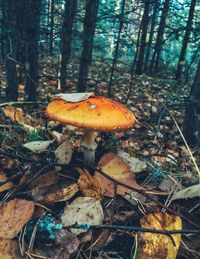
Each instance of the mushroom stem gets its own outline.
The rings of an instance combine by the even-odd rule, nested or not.
[[[97,145],[95,141],[95,139],[98,135],[98,132],[96,131],[89,130],[85,130],[85,132],[82,139],[81,143],[81,147],[83,147],[83,151],[84,161],[88,163],[89,164],[93,164],[95,160],[95,151],[97,147]]]

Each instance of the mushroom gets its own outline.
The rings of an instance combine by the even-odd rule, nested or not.
[[[110,132],[122,130],[125,130],[132,127],[135,123],[135,118],[132,112],[127,108],[123,105],[117,102],[105,97],[99,96],[92,96],[87,99],[82,101],[76,102],[71,102],[65,101],[61,99],[57,99],[53,101],[47,106],[46,111],[46,115],[50,118],[54,120],[58,121],[65,125],[67,124],[79,127],[85,130],[81,143],[82,148],[83,146],[84,159],[87,163],[92,164],[95,159],[95,152],[97,145],[95,139],[99,132]]]

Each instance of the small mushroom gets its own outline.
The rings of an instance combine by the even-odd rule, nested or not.
[[[84,158],[86,162],[92,164],[95,159],[95,152],[97,145],[95,139],[99,132],[109,132],[125,130],[132,127],[135,123],[135,118],[132,112],[127,108],[123,105],[117,102],[112,100],[105,97],[97,96],[92,96],[87,99],[79,102],[68,102],[61,99],[57,99],[53,101],[47,106],[46,111],[46,115],[50,118],[59,122],[65,125],[67,124],[79,127],[85,129],[84,135],[80,145],[83,147]]]

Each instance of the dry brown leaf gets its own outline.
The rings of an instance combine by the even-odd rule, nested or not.
[[[5,115],[12,121],[24,125],[25,128],[28,128],[30,126],[33,130],[37,130],[34,128],[31,127],[40,127],[43,122],[43,120],[39,119],[35,119],[30,116],[25,114],[22,110],[22,109],[14,107],[15,106],[6,106],[3,110]]]
[[[34,180],[30,185],[31,188],[43,188],[48,187],[58,182],[58,175],[57,171],[51,171],[47,173],[46,173],[42,175],[41,175]]]
[[[8,182],[5,184],[1,186],[0,187],[0,193],[4,191],[8,190],[14,186],[12,182],[8,181],[10,182]],[[7,179],[7,177],[5,173],[1,172],[0,173],[0,182],[1,182]]]
[[[79,188],[78,184],[75,183],[71,184],[71,185],[59,188],[59,187],[54,191],[46,194],[43,198],[45,201],[54,202],[66,201],[73,197],[79,190]]]
[[[20,251],[18,242],[16,240],[8,239],[2,239],[4,238],[0,239],[0,259],[21,259],[22,257]]]
[[[135,182],[134,175],[130,168],[120,157],[115,155],[111,153],[106,153],[100,160],[98,164],[98,167],[102,169],[104,173],[116,180],[129,186],[135,188],[135,189],[144,190],[144,188]],[[102,190],[102,194],[106,196],[113,197],[114,195],[114,185],[113,181],[110,180],[102,175],[98,172],[96,172],[95,175],[100,185]],[[117,190],[117,194],[124,195],[130,192],[131,190],[122,186],[118,186]]]
[[[89,172],[86,169],[76,168],[76,172],[77,170],[80,174],[80,176],[78,180],[78,184],[80,188],[80,189],[84,195],[84,196],[88,197],[92,197],[96,199],[97,200],[101,199],[101,187],[96,176],[91,176]]]
[[[141,233],[139,236],[139,246],[138,244],[139,250],[137,256],[141,259],[175,259],[180,245],[181,238],[181,234],[176,234],[172,235],[176,245],[175,247],[172,242],[168,236],[162,234],[148,233]],[[142,228],[147,228],[159,230],[182,230],[182,223],[181,218],[175,215],[170,215],[166,213],[156,213],[154,214],[149,214],[143,217],[140,222]]]
[[[6,202],[2,205],[0,207],[0,216],[1,214],[0,221],[0,238],[13,238],[20,232],[24,225],[28,222],[32,215],[34,211],[34,202],[25,200],[15,199],[8,202]]]

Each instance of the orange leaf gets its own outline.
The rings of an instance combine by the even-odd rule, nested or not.
[[[115,155],[111,153],[106,153],[100,160],[98,164],[98,167],[102,169],[104,173],[116,180],[129,186],[139,190],[144,190],[144,188],[135,182],[134,175],[130,168],[120,157]],[[113,197],[114,195],[114,185],[113,181],[110,180],[96,171],[95,175],[100,185],[102,190],[102,194],[106,196]],[[132,190],[122,186],[118,186],[117,190],[117,194],[124,195],[127,193],[131,192]]]

